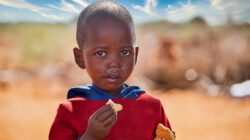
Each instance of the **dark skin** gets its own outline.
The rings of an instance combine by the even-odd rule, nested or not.
[[[115,96],[122,90],[124,81],[129,77],[133,70],[136,60],[138,52],[138,47],[134,48],[133,45],[133,36],[129,27],[124,23],[112,17],[109,17],[103,20],[91,19],[87,24],[87,39],[84,44],[84,46],[79,46],[79,48],[74,48],[74,54],[76,62],[80,68],[85,69],[88,73],[92,80],[92,84],[105,91]],[[81,138],[81,140],[100,140],[105,138],[109,133],[115,123],[117,119],[117,114],[110,105],[104,105],[90,116],[88,123],[88,126],[85,132]]]
[[[87,129],[83,135],[80,139],[81,140],[101,140],[106,137],[109,133],[111,129],[115,123],[117,119],[117,115],[115,111],[114,111],[110,105],[104,105],[90,116],[88,123],[88,125]]]

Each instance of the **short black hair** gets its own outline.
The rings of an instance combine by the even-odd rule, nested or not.
[[[87,29],[87,24],[91,19],[95,18],[99,18],[104,19],[107,17],[111,17],[119,20],[123,23],[128,26],[128,29],[132,30],[130,31],[132,35],[133,43],[135,42],[134,23],[132,17],[128,11],[121,5],[112,1],[108,0],[102,0],[91,4],[84,9],[80,14],[78,18],[77,25],[76,38],[79,48],[83,48],[82,47],[87,39],[87,34],[86,27]]]

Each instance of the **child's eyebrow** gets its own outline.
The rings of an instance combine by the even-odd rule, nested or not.
[[[109,47],[105,45],[96,45],[96,46],[92,48],[94,49],[108,49]],[[130,45],[122,45],[118,48],[124,49],[125,48],[134,48],[138,46]]]
[[[125,45],[122,45],[121,48],[135,48],[139,46],[136,45],[129,44]]]
[[[129,48],[129,49],[134,47],[132,46],[134,45],[125,45],[127,46],[122,46],[121,49]]]
[[[98,45],[94,47],[92,48],[94,49],[107,49],[108,47],[104,45]]]

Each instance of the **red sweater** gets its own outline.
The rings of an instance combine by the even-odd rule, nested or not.
[[[155,136],[155,131],[158,124],[161,123],[170,128],[171,129],[170,125],[165,115],[164,110],[159,100],[144,93],[135,99],[119,98],[111,99],[116,103],[122,104],[123,108],[118,114],[118,119],[116,123],[113,127],[111,131],[105,139],[106,140],[153,140]],[[80,97],[70,99],[64,103],[60,104],[57,113],[56,117],[52,125],[49,135],[49,140],[75,140],[83,135],[87,127],[88,119],[97,109],[106,104],[107,100],[92,100]]]

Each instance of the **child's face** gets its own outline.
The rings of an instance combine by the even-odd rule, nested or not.
[[[138,49],[133,47],[133,37],[130,31],[127,26],[126,26],[121,22],[112,18],[103,21],[97,20],[92,20],[88,23],[87,27],[87,40],[80,53],[80,55],[76,56],[76,52],[74,57],[80,57],[84,63],[84,65],[88,73],[92,80],[93,84],[102,89],[114,95],[122,90],[122,85],[132,72],[136,60]]]

